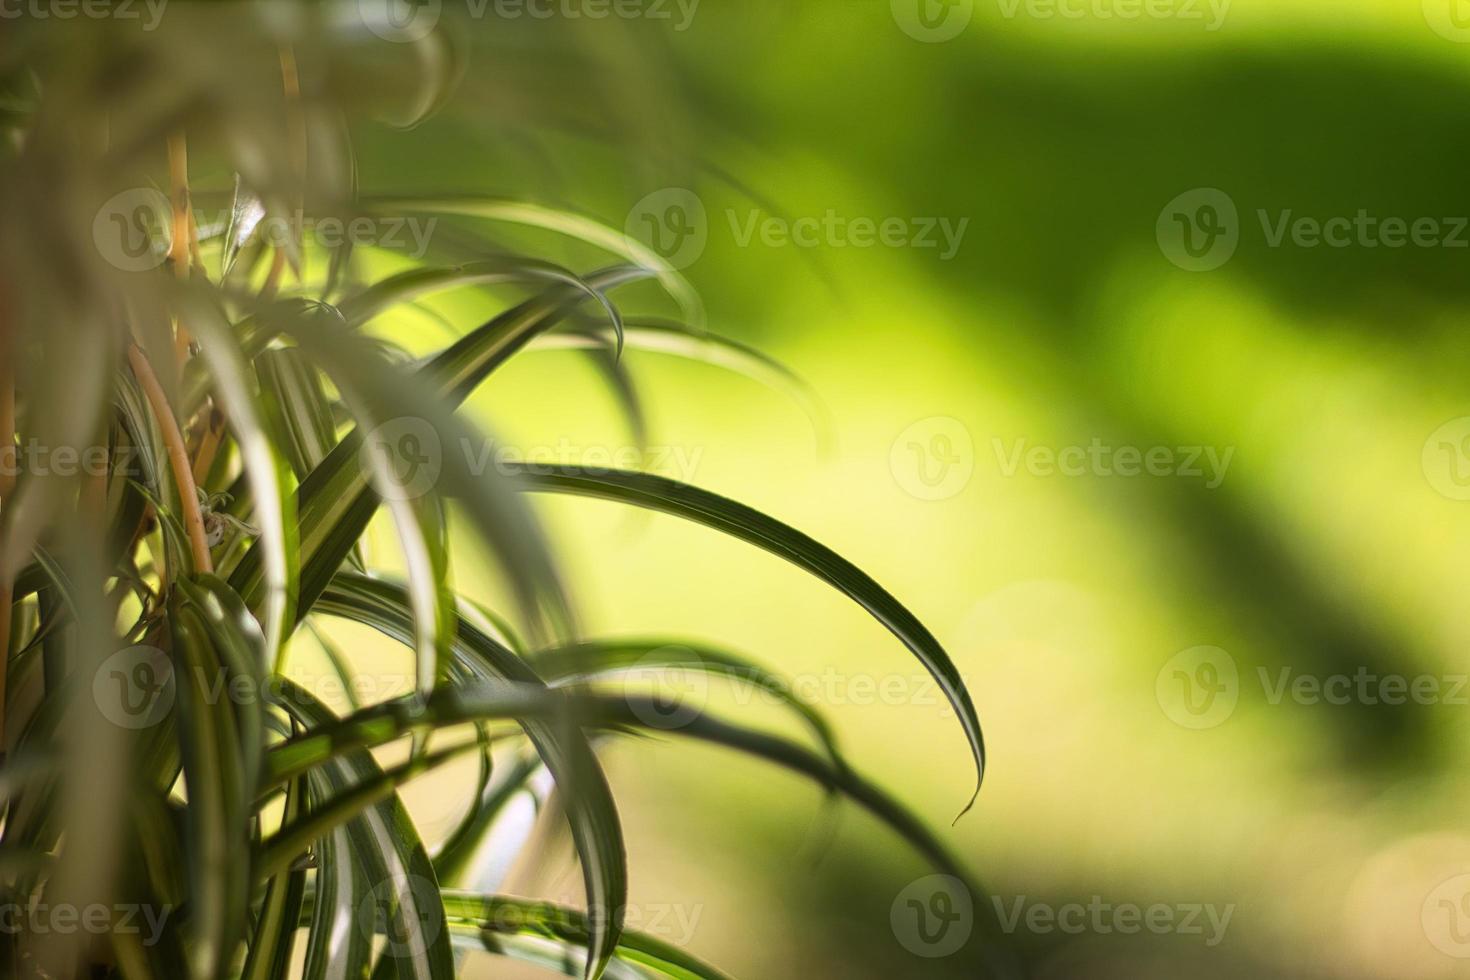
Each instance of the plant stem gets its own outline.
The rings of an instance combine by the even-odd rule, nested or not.
[[[15,409],[14,370],[11,340],[0,319],[0,507],[7,507],[16,482]],[[6,745],[4,733],[10,634],[13,598],[13,580],[4,568],[0,568],[0,758],[4,757]],[[6,312],[0,308],[0,318]]]
[[[194,458],[193,472],[196,484],[204,484],[221,445],[225,421],[223,413],[211,403],[205,418],[204,428]]]
[[[271,268],[259,294],[259,299],[263,302],[273,299],[278,289],[280,280],[286,263],[286,254],[282,248],[277,247],[273,251],[273,259]]]
[[[17,475],[17,450],[15,444],[15,397],[13,364],[9,349],[4,339],[0,337],[0,498],[8,497],[14,488]]]
[[[174,133],[168,139],[168,153],[173,214],[169,256],[178,279],[183,280],[189,278],[194,228],[188,183],[188,163],[187,142],[183,133]],[[174,319],[176,360],[181,368],[188,357],[190,337],[187,329],[177,317]]]
[[[128,350],[130,364],[150,404],[151,409],[160,427],[179,494],[184,526],[190,540],[196,572],[213,572],[213,567],[204,527],[202,513],[189,455],[175,415],[165,393],[143,351],[136,344],[130,343]]]

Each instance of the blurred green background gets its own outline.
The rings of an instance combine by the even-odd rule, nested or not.
[[[1200,0],[1155,1],[1127,19],[1128,0],[1051,6],[1003,1],[706,3],[691,16],[465,20],[465,81],[440,115],[409,134],[365,125],[357,136],[364,190],[468,190],[523,194],[638,229],[646,196],[678,187],[699,201],[705,245],[685,271],[705,299],[709,328],[769,351],[808,378],[830,409],[838,445],[823,455],[797,402],[734,373],[642,352],[627,357],[647,404],[660,470],[759,507],[836,548],[883,583],[935,631],[970,680],[992,756],[977,807],[951,828],[972,780],[960,730],[918,665],[855,605],[772,557],[689,525],[582,500],[540,500],[591,634],[695,636],[747,652],[821,700],[855,765],[919,809],[988,886],[975,911],[1106,906],[1079,931],[1022,918],[1005,937],[1029,975],[1044,977],[1470,977],[1470,867],[1467,658],[1470,503],[1465,502],[1470,214],[1470,21],[1448,1],[1235,0],[1223,13]],[[746,978],[978,976],[980,929],[953,955],[935,956],[899,924],[925,865],[867,817],[799,781],[719,750],[660,740],[620,743],[608,753],[633,867],[631,922]],[[516,360],[473,400],[474,413],[512,446],[581,454],[629,445],[614,405],[583,360],[551,351]],[[826,217],[965,222],[955,251],[898,244],[862,247],[824,230],[813,247],[741,238],[752,219]],[[1390,245],[1356,231],[1342,248],[1271,236],[1281,219],[1353,217],[1434,219],[1434,243]],[[1432,703],[1387,704],[1355,685],[1342,704],[1277,692],[1281,678],[1433,678]],[[1184,194],[1204,187],[1239,243],[1208,272],[1179,267],[1178,218],[1208,220]],[[1094,446],[1160,451],[1157,474],[1089,464],[1079,476],[1012,461],[1017,450]],[[796,733],[783,714],[739,689],[711,686],[710,709]],[[431,826],[453,816],[454,774],[424,785],[409,801]],[[580,881],[566,860],[520,883],[576,902]],[[608,258],[545,235],[526,235],[544,255],[586,270]],[[430,317],[392,327],[398,340],[429,350],[447,335]],[[1122,906],[1168,906],[1174,927],[1127,930]],[[1230,912],[1222,935],[1183,927],[1191,906]],[[458,324],[472,321],[482,301],[460,293],[431,303]],[[493,601],[497,584],[480,568],[458,568],[459,587]],[[912,36],[918,13],[963,29],[943,42]],[[556,105],[553,113],[521,109],[528,90]],[[630,308],[669,313],[651,289]]]

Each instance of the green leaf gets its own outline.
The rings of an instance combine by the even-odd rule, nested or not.
[[[534,672],[509,650],[465,620],[459,620],[453,645],[454,660],[461,673],[481,682],[497,683],[507,696],[505,717],[517,717],[563,793],[573,840],[582,863],[588,905],[598,920],[588,977],[599,974],[617,940],[619,926],[618,911],[625,905],[627,889],[626,859],[620,821],[610,788],[589,742],[575,721],[555,711],[557,704]],[[411,623],[402,589],[384,581],[343,573],[322,597],[320,609],[373,627],[403,643],[411,643]],[[452,713],[456,708],[451,700],[439,709]],[[518,699],[526,706],[517,710]],[[516,686],[507,690],[507,680]]]
[[[233,712],[219,702],[218,683],[227,682],[227,672],[211,639],[213,631],[196,598],[181,590],[172,604],[170,620],[179,701],[180,737],[189,802],[187,812],[192,947],[189,952],[191,975],[202,980],[215,977],[229,965],[244,914],[248,874],[248,796],[245,755]]]
[[[664,289],[680,307],[686,321],[698,329],[703,329],[705,317],[702,301],[688,280],[655,251],[624,233],[585,215],[513,199],[486,197],[377,196],[365,198],[364,206],[381,214],[403,214],[407,212],[440,213],[533,227],[555,232],[590,244],[656,275]]]
[[[552,717],[589,727],[615,731],[648,728],[668,736],[686,737],[730,748],[788,769],[854,801],[896,831],[941,870],[964,878],[963,866],[916,816],[878,787],[849,769],[836,767],[824,757],[791,740],[727,723],[702,712],[679,718],[679,724],[651,726],[648,719],[664,716],[657,699],[632,696],[616,697],[538,692],[529,685],[480,682],[469,686],[439,689],[430,699],[399,699],[372,706],[295,738],[273,749],[270,767],[275,779],[289,778],[340,754],[379,746],[413,733],[491,719]]]
[[[548,717],[566,710],[566,702],[555,694],[533,685],[504,682],[479,685],[470,696],[460,688],[442,687],[427,698],[417,696],[378,703],[339,719],[329,715],[323,722],[271,747],[266,754],[263,788],[283,784],[325,764],[409,735],[481,720],[517,720]]]
[[[434,860],[441,881],[451,885],[461,879],[488,831],[503,811],[506,804],[525,788],[530,779],[544,767],[539,757],[531,754],[525,754],[518,757],[499,779],[492,783],[483,783],[465,818],[448,838]]]
[[[626,348],[640,352],[661,354],[700,362],[739,374],[788,396],[805,412],[812,426],[819,451],[829,454],[835,445],[836,438],[830,410],[808,382],[781,362],[737,340],[670,321],[654,318],[624,317],[623,339]],[[595,352],[606,348],[609,341],[600,325],[584,320],[576,329],[559,330],[536,338],[531,348],[537,350],[575,349]]]
[[[263,402],[278,438],[276,442],[298,479],[304,479],[329,453],[337,441],[330,403],[318,371],[297,348],[274,348],[261,353],[254,362]]]
[[[241,249],[250,239],[259,223],[265,216],[265,209],[259,198],[244,186],[240,176],[235,174],[234,195],[230,210],[230,215],[222,245],[221,264],[221,281],[229,276]]]
[[[304,868],[293,870],[282,865],[272,873],[266,887],[242,974],[243,980],[288,980],[291,956],[304,897],[306,872]],[[282,821],[288,825],[300,818],[307,789],[305,780],[297,780],[287,787]],[[261,873],[257,865],[256,874]]]
[[[260,777],[265,739],[265,714],[262,694],[266,689],[266,672],[262,665],[267,642],[259,625],[238,596],[221,580],[211,575],[197,575],[177,583],[176,607],[185,605],[198,616],[208,631],[208,638],[217,656],[218,664],[214,673],[204,678],[207,696],[216,713],[235,718],[243,766],[244,786],[253,790]],[[236,682],[243,686],[244,697],[231,696]]]
[[[352,838],[345,829],[338,829],[319,842],[316,852],[315,894],[309,926],[303,980],[366,980],[370,973],[372,950],[370,940],[359,925],[359,904],[371,894],[366,875],[359,859],[352,850]]]
[[[264,654],[266,669],[276,668],[280,649],[294,627],[298,572],[300,565],[294,504],[282,466],[278,466],[272,443],[261,424],[246,362],[222,313],[203,291],[190,290],[186,298],[187,317],[214,378],[215,392],[232,428],[253,500],[252,519],[261,532],[251,550],[262,556],[264,627],[267,644]]]
[[[367,966],[358,971],[363,950],[355,938],[367,934],[364,920],[375,927],[381,916],[389,932],[389,943],[382,954],[383,965],[396,967],[399,976],[422,980],[452,980],[453,956],[434,869],[415,827],[396,793],[387,799],[367,808],[345,826],[349,854],[337,851],[338,861],[351,857],[361,863],[362,879],[346,868],[346,880],[354,890],[337,892],[338,905],[331,914],[334,931],[351,928],[353,936],[342,938],[349,945],[340,962],[329,954],[328,964],[345,968],[341,976],[361,977]],[[339,755],[311,773],[313,807],[384,775],[369,752],[351,752]],[[339,723],[332,714],[306,692],[288,681],[281,683],[282,705],[307,732],[329,729]],[[344,918],[343,903],[352,906]]]
[[[569,270],[549,262],[517,256],[499,256],[448,268],[414,267],[384,279],[340,303],[338,309],[344,321],[351,326],[365,324],[381,312],[429,293],[462,287],[508,283],[533,284],[563,284],[577,289],[603,308],[614,335],[612,343],[602,343],[621,352],[623,328],[622,315],[603,293]]]
[[[464,952],[490,951],[510,959],[539,967],[551,973],[578,978],[585,971],[586,953],[584,947],[531,935],[491,935],[468,923],[450,923],[452,941],[456,950]],[[607,980],[653,980],[655,975],[615,957],[607,963],[603,977]]]
[[[131,371],[117,371],[114,376],[113,391],[114,407],[135,451],[143,484],[156,490],[162,487],[160,462],[167,458],[161,435],[143,394]]]
[[[262,843],[256,863],[256,874],[262,878],[281,874],[318,841],[326,838],[347,822],[357,818],[365,809],[390,799],[402,785],[481,746],[480,741],[471,741],[416,756],[408,761],[360,783],[312,808],[311,812],[303,815],[290,814],[276,833]]]
[[[423,73],[413,109],[405,119],[392,121],[397,128],[411,130],[428,120],[448,102],[464,73],[465,63],[457,42],[444,24],[436,24],[433,30],[412,41],[412,47],[419,61]]]
[[[424,419],[439,433],[458,433],[461,429],[443,417],[480,380],[536,333],[558,320],[572,301],[564,286],[497,317],[420,370],[418,385],[404,385],[404,379],[361,349],[361,343],[318,313],[307,323],[281,322],[281,329],[293,329],[299,341],[311,345],[308,354],[330,355],[338,370],[350,375],[362,397],[400,416]],[[298,492],[302,561],[300,615],[307,611],[361,536],[378,504],[360,464],[361,433],[354,431],[309,475]],[[511,564],[522,569],[522,601],[534,605],[534,591],[558,593],[544,552],[527,545],[524,537],[506,538],[507,527],[523,527],[526,518],[492,490],[491,481],[469,495],[472,513],[503,554],[521,558]],[[250,549],[230,578],[233,585],[253,603],[260,590],[259,546]],[[449,482],[471,483],[469,476],[449,466]],[[461,462],[450,452],[447,463]]]
[[[981,727],[970,694],[955,664],[926,627],[907,609],[873,579],[837,553],[804,534],[752,508],[698,488],[656,475],[570,466],[514,467],[527,490],[576,494],[628,504],[691,520],[745,541],[777,555],[820,578],[858,602],[905,644],[936,680],[956,712],[970,744],[976,768],[976,787],[965,810],[972,806],[983,778],[985,757]]]
[[[317,315],[311,324],[291,324],[297,336],[350,373],[366,398],[403,417],[418,416],[437,432],[458,440],[466,430],[447,413],[495,369],[530,340],[573,310],[580,300],[580,290],[558,287],[487,322],[437,357],[416,374],[424,392],[359,350],[352,338]],[[300,486],[297,508],[301,527],[301,578],[298,617],[308,611],[356,543],[379,504],[359,464],[360,433],[354,432],[334,449]],[[568,622],[564,600],[541,539],[532,533],[529,515],[510,504],[494,480],[476,479],[455,453],[445,453],[445,491],[462,495],[479,528],[514,572],[513,579],[525,609],[535,610],[538,596],[549,596],[553,618]],[[249,550],[230,577],[231,584],[254,605],[261,593],[260,545]],[[645,275],[639,270],[615,269],[587,280],[594,289],[605,291]]]
[[[439,678],[448,673],[451,639],[458,608],[449,581],[449,564],[447,519],[438,497],[427,494],[407,499],[395,487],[397,475],[391,449],[375,438],[365,443],[362,458],[371,469],[375,488],[386,497],[408,570],[408,594],[411,600],[416,628],[413,645],[416,655],[416,690],[431,691]],[[358,417],[362,424],[370,425],[373,419],[364,413]]]
[[[582,682],[607,674],[624,673],[631,670],[689,670],[730,678],[767,692],[798,715],[823,746],[834,766],[845,769],[847,764],[837,747],[835,736],[823,716],[812,704],[796,695],[784,678],[741,656],[703,644],[691,644],[684,641],[651,639],[619,639],[590,641],[565,647],[543,650],[527,658],[533,669],[550,683]]]
[[[446,915],[452,927],[461,924],[472,927],[483,934],[485,948],[493,952],[503,951],[493,942],[495,936],[541,936],[574,947],[585,947],[592,932],[586,913],[562,906],[505,896],[485,896],[450,890],[444,895]],[[656,975],[676,980],[731,980],[727,976],[677,947],[647,935],[625,930],[616,950],[618,959],[652,970]]]

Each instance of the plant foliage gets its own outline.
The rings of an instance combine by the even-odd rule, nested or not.
[[[621,927],[630,874],[617,807],[597,753],[608,741],[650,731],[712,743],[794,771],[873,813],[943,870],[964,874],[920,820],[852,769],[815,706],[790,696],[778,675],[748,658],[689,641],[606,641],[584,636],[527,492],[595,496],[699,523],[788,560],[865,607],[941,683],[982,766],[980,723],[954,663],[907,607],[836,552],[763,512],[661,476],[566,465],[478,473],[443,446],[490,438],[459,407],[509,360],[534,345],[568,348],[594,360],[640,434],[642,413],[623,361],[653,351],[704,359],[791,384],[784,368],[704,327],[690,286],[658,257],[588,217],[514,197],[420,196],[359,191],[351,132],[377,118],[409,126],[443,102],[459,71],[451,24],[393,46],[334,6],[282,3],[173,7],[153,34],[112,25],[19,23],[0,42],[0,448],[11,456],[0,490],[0,639],[4,641],[3,887],[12,900],[165,910],[156,932],[113,927],[84,940],[27,930],[3,938],[7,975],[157,977],[311,977],[451,977],[460,952],[477,948],[588,977],[722,977],[685,951]],[[581,909],[473,892],[472,866],[513,797],[549,787],[575,847],[587,894]],[[666,671],[703,672],[778,691],[812,736],[811,746],[641,695],[631,680]],[[387,272],[367,248],[258,234],[273,219],[303,214],[348,222],[447,214],[458,222],[422,255]],[[432,292],[477,289],[500,306],[485,322],[452,325],[458,339],[427,359],[396,348],[382,326]],[[359,705],[351,696],[356,657],[330,640],[332,620],[369,626],[412,652],[415,683],[405,696]],[[406,783],[453,760],[478,759],[465,813],[448,835],[426,840],[399,797]],[[491,556],[508,584],[506,609],[484,609],[456,593],[449,573],[453,553]],[[606,256],[600,265],[575,270],[504,244],[505,226],[576,239]],[[406,573],[391,575],[363,544],[379,511],[391,517]],[[625,315],[623,295],[637,282],[656,285],[684,318]],[[321,655],[341,676],[344,699],[332,704],[300,679],[304,655]]]

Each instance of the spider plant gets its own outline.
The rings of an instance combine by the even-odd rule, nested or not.
[[[450,977],[460,950],[484,949],[587,977],[721,977],[689,952],[621,927],[630,879],[617,808],[597,755],[603,744],[649,731],[716,744],[796,772],[873,813],[943,871],[964,875],[938,837],[842,757],[821,715],[753,659],[692,641],[603,641],[583,634],[528,495],[592,496],[698,523],[792,562],[866,608],[940,683],[981,766],[979,721],[954,663],[914,615],[861,569],[772,515],[656,474],[572,465],[474,467],[448,448],[489,438],[459,407],[510,359],[534,346],[566,347],[593,360],[641,434],[640,405],[624,364],[646,350],[704,359],[790,382],[783,367],[703,326],[693,289],[660,256],[583,215],[512,197],[394,195],[358,186],[350,134],[386,114],[409,126],[441,104],[459,72],[455,29],[447,20],[424,36],[389,45],[350,16],[356,5],[201,5],[169,8],[156,33],[113,22],[19,22],[0,42],[0,452],[7,456],[0,496],[0,679],[4,686],[2,889],[7,906],[79,909],[96,928],[6,930],[3,969],[11,975],[157,977]],[[585,883],[585,902],[576,908],[475,891],[472,867],[516,794],[538,792],[569,832]],[[626,679],[662,672],[708,673],[776,691],[811,731],[807,743],[662,700]],[[293,214],[344,222],[443,216],[457,222],[424,252],[384,273],[370,246],[314,241]],[[391,328],[429,293],[474,288],[499,306],[484,322],[452,324],[457,339],[427,358],[396,347]],[[413,653],[412,691],[366,704],[351,696],[360,658],[330,638],[332,621],[369,626]],[[464,813],[449,834],[426,840],[409,817],[399,791],[429,770],[471,758]],[[450,582],[452,554],[490,556],[507,582],[505,609],[468,602]],[[508,226],[575,238],[604,256],[576,270],[505,244]],[[405,573],[363,544],[378,512],[390,515]],[[342,681],[333,699],[302,678],[302,650],[325,657]],[[667,294],[648,315],[625,306],[638,282]]]

